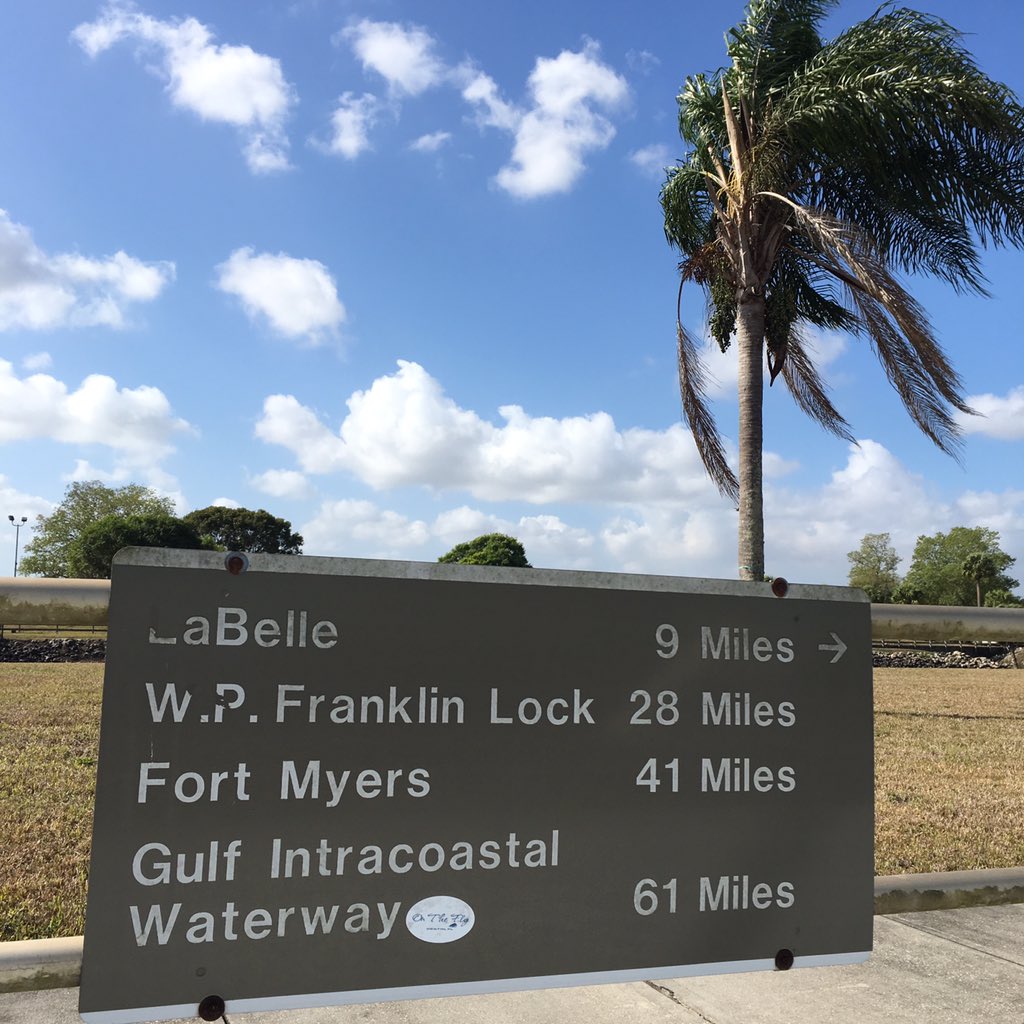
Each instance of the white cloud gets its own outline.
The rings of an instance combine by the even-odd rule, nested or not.
[[[218,266],[217,288],[239,298],[250,317],[264,316],[274,331],[286,337],[294,339],[304,338],[313,343],[319,342],[325,333],[332,333],[345,321],[346,311],[338,297],[335,282],[326,267],[316,260],[294,258],[285,254],[255,253],[250,247],[236,249],[226,261]]]
[[[90,374],[74,391],[52,376],[39,374],[19,379],[10,363],[0,359],[0,443],[43,438],[71,444],[100,444],[121,452],[160,459],[174,450],[170,440],[177,434],[191,429],[185,421],[174,416],[166,396],[156,387],[119,388],[116,381],[106,375]]]
[[[514,535],[523,543],[531,564],[539,566],[560,566],[568,568],[586,568],[592,566],[597,539],[589,529],[572,526],[553,514],[521,517],[517,522],[507,525],[499,522],[491,532],[502,532]]]
[[[865,533],[889,532],[897,550],[905,560],[900,571],[906,571],[917,535],[947,529],[952,510],[937,498],[920,475],[913,472],[882,445],[870,439],[861,439],[857,445],[849,444],[846,464],[835,471],[822,487],[797,492],[766,481],[765,494],[766,524],[766,570],[794,581],[845,583],[850,566],[845,554],[857,547]]]
[[[121,387],[109,376],[92,374],[73,390],[52,376],[37,373],[20,379],[9,362],[0,360],[0,444],[46,440],[77,447],[98,446],[108,449],[114,455],[113,468],[96,467],[87,458],[76,457],[74,469],[65,480],[102,479],[112,483],[140,481],[184,504],[176,490],[178,482],[161,468],[161,462],[175,451],[174,442],[178,435],[197,433],[186,421],[175,416],[165,395],[157,388],[145,385],[134,388]]]
[[[713,493],[687,431],[677,423],[660,432],[638,428],[620,431],[606,412],[568,418],[533,417],[514,404],[499,409],[503,423],[497,426],[446,397],[439,383],[416,363],[400,361],[397,373],[376,379],[367,391],[356,391],[348,400],[348,413],[336,434],[292,395],[268,396],[255,432],[260,439],[289,448],[305,473],[349,472],[376,489],[416,485],[438,490],[462,490],[485,500],[636,502],[687,501]]]
[[[311,520],[301,526],[307,553],[433,560],[456,544],[488,532],[503,532],[520,538],[532,563],[539,566],[720,578],[736,578],[736,511],[710,492],[679,503],[640,501],[604,506],[574,505],[570,518],[548,513],[515,517],[463,504],[443,510],[430,519],[414,517],[370,501],[325,501]],[[951,504],[938,501],[927,485],[881,445],[867,439],[849,448],[847,461],[822,485],[795,492],[768,485],[766,492],[767,570],[795,582],[845,584],[849,567],[847,555],[868,532],[889,532],[907,570],[917,536],[961,524],[990,526],[1001,533],[1004,549],[1016,553],[1024,542],[1024,490],[967,494]]]
[[[665,169],[672,161],[672,154],[668,146],[664,144],[653,144],[634,151],[629,154],[629,161],[646,175],[656,178],[664,177]]]
[[[974,416],[956,412],[956,419],[964,434],[979,434],[1007,441],[1024,439],[1024,384],[1013,388],[1003,397],[989,393],[968,396],[967,404],[981,415]]]
[[[450,132],[442,131],[437,131],[419,137],[409,144],[410,149],[417,152],[435,152],[453,137]]]
[[[50,368],[53,364],[52,356],[46,351],[26,355],[21,361],[22,368],[31,372],[43,370]]]
[[[650,73],[655,68],[661,64],[661,60],[650,51],[631,49],[626,54],[626,61],[631,70],[635,70],[645,75]]]
[[[1017,563],[1009,571],[1009,575],[1024,579],[1024,490],[1011,488],[1002,492],[987,491],[981,492],[969,491],[960,496],[955,503],[955,513],[949,525],[964,524],[986,527],[996,530],[1000,536],[1000,547],[1017,558]]]
[[[270,395],[255,429],[258,437],[291,450],[300,469],[308,474],[345,473],[378,490],[419,486],[436,495],[467,494],[482,502],[510,502],[546,506],[538,516],[513,519],[463,505],[439,514],[429,526],[430,539],[443,551],[460,540],[496,530],[532,540],[537,564],[701,576],[735,577],[736,513],[710,484],[687,431],[678,423],[661,430],[620,429],[606,413],[560,418],[532,416],[516,405],[503,406],[495,423],[460,405],[417,363],[400,362],[398,371],[349,396],[347,412],[336,431],[294,396]],[[961,510],[939,501],[920,476],[912,472],[881,444],[867,438],[849,447],[847,459],[822,486],[806,490],[786,484],[799,463],[772,451],[764,453],[768,571],[803,582],[844,582],[848,567],[846,556],[867,532],[890,532],[899,551],[909,560],[916,537],[971,519],[1014,531],[1024,509],[1010,502],[1010,517],[1000,520],[995,498]],[[430,555],[419,547],[423,531],[417,526],[406,557]],[[576,520],[552,518],[556,505],[572,506]],[[825,342],[822,347],[826,360],[842,346]],[[388,550],[398,551],[397,529],[392,532]]]
[[[61,475],[61,479],[66,482],[87,481],[97,480],[113,486],[119,486],[128,483],[141,483],[160,494],[172,500],[176,514],[181,515],[191,508],[175,477],[167,472],[145,452],[119,452],[111,468],[98,467],[86,459],[77,458],[72,471]]]
[[[138,301],[150,301],[158,296],[166,281],[166,271],[161,265],[146,265],[120,251],[102,262],[77,255],[64,254],[54,257],[52,263],[56,271],[71,281],[88,285],[106,286],[126,299]]]
[[[480,126],[497,128],[514,134],[523,118],[523,112],[513,104],[507,102],[502,99],[497,84],[491,77],[467,64],[459,68],[457,74],[463,81],[462,96],[464,100],[477,108],[477,121]]]
[[[12,221],[6,212],[0,209],[0,330],[92,326],[121,327],[125,325],[125,305],[154,299],[175,276],[175,264],[168,262],[145,263],[120,251],[111,256],[97,259],[71,253],[49,256],[36,245],[28,228]]]
[[[255,488],[263,493],[279,498],[303,499],[309,497],[312,492],[309,482],[303,474],[293,470],[281,469],[271,469],[251,477],[249,482]]]
[[[295,98],[291,85],[286,81],[279,60],[257,52],[246,45],[217,44],[209,29],[194,18],[164,21],[141,13],[130,3],[109,3],[96,21],[78,25],[71,36],[92,59],[123,40],[132,40],[158,53],[162,62],[156,72],[164,79],[173,104],[196,114],[204,120],[229,124],[241,130],[248,166],[256,174],[288,169],[288,141],[283,127]]]
[[[600,60],[598,44],[588,40],[581,51],[562,51],[557,58],[538,58],[528,81],[532,107],[521,111],[502,100],[492,79],[481,73],[471,76],[466,68],[461,69],[464,99],[478,107],[481,123],[514,133],[515,139],[511,162],[500,170],[495,180],[499,187],[520,198],[532,198],[569,191],[583,172],[586,152],[607,147],[616,133],[612,123],[598,109],[608,111],[619,107],[629,95],[627,81]]]
[[[375,123],[380,109],[380,103],[372,94],[366,93],[359,97],[350,92],[346,92],[338,99],[336,107],[331,117],[331,138],[323,148],[327,151],[351,160],[370,148],[369,132]]]
[[[771,451],[763,451],[762,456],[762,473],[765,480],[777,479],[789,475],[800,468],[800,463],[795,460],[789,460]]]
[[[728,565],[729,553],[735,546],[736,519],[733,514],[724,513],[722,508],[697,508],[686,511],[643,507],[630,514],[616,516],[604,524],[600,531],[601,544],[618,571],[708,577],[734,574],[722,571],[721,566]]]
[[[422,27],[364,19],[346,28],[336,38],[347,42],[365,69],[379,74],[387,81],[392,101],[421,94],[427,90],[445,84],[458,86],[465,101],[475,109],[478,125],[495,128],[515,136],[511,160],[494,178],[499,187],[522,199],[570,191],[584,170],[584,156],[589,152],[607,147],[616,132],[606,114],[621,106],[630,93],[625,79],[601,61],[599,45],[588,39],[580,51],[563,50],[556,58],[538,58],[528,80],[529,102],[523,106],[504,100],[495,81],[468,61],[455,68],[447,65],[435,54],[436,40]],[[347,93],[334,116],[334,142],[329,148],[351,159],[368,148],[368,130],[378,109],[368,104],[366,95],[360,101]],[[433,152],[451,137],[448,132],[436,132],[418,137],[410,146],[413,150]]]
[[[214,507],[220,507],[232,509],[242,508],[241,504],[237,501],[229,497],[223,497],[223,496],[214,499],[210,504]]]
[[[434,55],[435,39],[424,29],[417,26],[364,19],[342,31],[339,36],[348,42],[365,69],[372,70],[385,78],[393,95],[415,96],[443,82],[448,72],[443,62]]]
[[[432,561],[455,545],[485,533],[498,532],[514,535],[523,543],[532,564],[565,567],[589,567],[596,539],[589,530],[569,525],[554,515],[526,516],[513,521],[465,506],[443,511],[431,522],[415,519],[365,500],[324,501],[312,520],[302,525],[300,530],[305,540],[304,549],[309,553],[358,557],[389,557]]]
[[[688,432],[677,423],[663,430],[620,429],[606,413],[560,418],[532,416],[515,404],[502,407],[496,422],[458,405],[419,364],[401,361],[397,371],[350,395],[347,411],[336,431],[293,395],[268,396],[256,428],[257,437],[292,451],[299,469],[308,474],[346,473],[378,491],[417,486],[436,496],[468,494],[478,501],[544,505],[538,514],[514,516],[459,503],[429,520],[367,501],[326,501],[303,531],[309,553],[433,559],[456,543],[487,532],[506,532],[522,539],[534,565],[729,578],[736,577],[736,512],[710,485]],[[821,486],[806,488],[788,484],[786,478],[799,464],[774,452],[765,452],[766,563],[769,571],[797,582],[844,583],[849,568],[846,556],[868,532],[889,532],[907,567],[917,537],[963,523],[998,528],[1011,551],[1024,544],[1024,491],[964,495],[956,502],[940,500],[930,486],[882,445],[868,438],[849,446],[847,458]],[[843,345],[827,338],[820,347],[825,359],[834,358]]]
[[[576,568],[584,568],[590,566],[595,546],[595,536],[586,528],[571,526],[555,515],[524,516],[517,519],[505,518],[463,505],[438,514],[431,525],[431,535],[445,551],[457,544],[484,534],[497,532],[515,536],[523,543],[532,564]]]
[[[12,549],[15,541],[15,530],[11,528],[6,516],[12,514],[19,523],[23,515],[28,521],[22,526],[19,543],[23,546],[30,537],[36,516],[50,514],[55,504],[42,497],[29,494],[15,487],[8,477],[0,473],[0,537],[5,545],[9,543]],[[6,575],[8,570],[5,565],[0,565],[0,575]]]
[[[905,572],[917,537],[964,521],[964,515],[939,501],[919,475],[908,470],[891,452],[876,442],[866,438],[848,448],[848,459],[823,485],[799,491],[778,486],[774,481],[765,480],[766,571],[796,582],[844,584],[850,567],[845,553],[856,548],[867,532],[888,532],[904,561]],[[641,504],[607,521],[600,529],[601,546],[612,560],[610,567],[628,571],[736,578],[737,515],[731,507],[706,501],[681,506]]]
[[[425,544],[431,535],[426,522],[411,519],[397,512],[383,509],[369,501],[347,499],[327,502],[321,506],[313,520],[302,525],[300,531],[304,539],[304,551],[325,554],[358,557],[410,557],[408,552]]]

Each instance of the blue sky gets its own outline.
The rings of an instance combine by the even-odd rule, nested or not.
[[[735,578],[735,511],[707,481],[681,417],[675,374],[675,259],[662,234],[658,190],[664,167],[680,153],[674,98],[685,75],[721,66],[724,31],[742,16],[742,4],[412,3],[407,0],[105,3],[64,0],[9,8],[1,16],[0,332],[0,572],[13,561],[14,537],[5,517],[48,513],[73,479],[144,483],[174,497],[181,512],[218,502],[268,508],[304,533],[306,554],[434,559],[455,543],[495,529],[518,535],[535,565]],[[865,343],[837,335],[819,336],[816,346],[859,447],[825,436],[776,388],[766,400],[767,570],[795,581],[845,583],[848,553],[866,532],[890,532],[907,568],[916,536],[962,524],[997,528],[1008,552],[1024,560],[1024,358],[1015,308],[1024,254],[996,250],[985,255],[992,297],[958,296],[936,282],[912,280],[982,417],[967,422],[962,466],[937,451],[911,424]],[[1019,51],[1024,7],[994,0],[964,5],[942,0],[925,8],[959,27],[985,72],[1024,93]],[[735,440],[734,364],[710,352],[718,415],[728,445]],[[875,3],[844,2],[828,22],[828,35],[873,12]],[[699,332],[704,299],[685,294],[685,322]]]

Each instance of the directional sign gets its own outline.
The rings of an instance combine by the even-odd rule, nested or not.
[[[765,584],[390,562],[129,549],[115,560],[80,1009],[87,1022],[124,1022],[194,1016],[205,997],[220,997],[231,1012],[857,962],[872,948],[873,782],[870,605],[858,590],[793,586],[779,598]]]
[[[818,644],[819,651],[830,651],[835,653],[830,663],[834,664],[840,660],[847,650],[847,646],[835,632],[831,632],[833,644]]]

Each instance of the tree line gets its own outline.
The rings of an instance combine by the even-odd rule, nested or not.
[[[176,517],[173,500],[137,483],[111,488],[98,481],[73,482],[66,490],[63,500],[50,515],[39,515],[34,526],[35,536],[26,545],[20,568],[24,574],[56,578],[110,578],[113,555],[123,547],[133,546],[236,551],[279,554],[302,554],[303,537],[292,530],[291,523],[264,510],[210,506]],[[523,546],[516,538],[493,532],[454,546],[438,562],[530,568]]]
[[[240,551],[281,554],[302,554],[303,537],[292,529],[291,523],[264,510],[210,506],[176,517],[172,500],[136,483],[113,489],[98,481],[71,483],[58,507],[50,515],[37,517],[34,538],[27,543],[20,568],[28,575],[69,578],[109,578],[113,556],[124,546],[137,546]],[[897,569],[901,561],[887,533],[867,533],[856,550],[849,552],[849,585],[863,589],[874,602],[1021,607],[1024,602],[1011,592],[1020,584],[1006,572],[1017,560],[1001,549],[998,532],[989,528],[956,526],[946,533],[918,537],[909,569],[902,578]],[[489,533],[457,545],[438,558],[438,562],[531,568],[522,543],[507,534]]]
[[[999,533],[991,528],[955,526],[946,533],[918,537],[908,571],[902,578],[897,570],[901,559],[892,545],[889,532],[865,534],[858,549],[847,553],[850,563],[849,584],[864,590],[873,602],[910,604],[969,605],[992,607],[1022,607],[1024,602],[1011,592],[1020,582],[1006,573],[1016,560],[1000,548]]]
[[[303,536],[293,531],[289,522],[265,511],[215,506],[194,510],[180,517],[175,515],[173,500],[135,483],[112,489],[99,481],[72,482],[58,507],[48,516],[37,516],[34,538],[26,544],[20,567],[25,575],[67,578],[109,578],[113,556],[124,546],[141,546],[295,554],[302,553]]]

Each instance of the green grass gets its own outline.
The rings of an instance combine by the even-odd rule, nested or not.
[[[882,874],[1024,866],[1024,671],[881,669],[875,671],[876,739],[876,873]],[[4,664],[0,664],[0,911],[0,940],[81,934],[83,928],[103,664],[93,663],[57,664]]]

